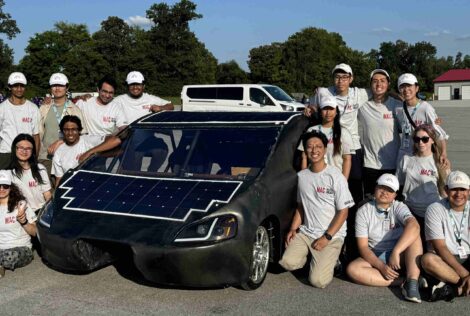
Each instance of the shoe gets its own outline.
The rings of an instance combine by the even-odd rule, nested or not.
[[[440,282],[440,283],[432,287],[430,302],[440,301],[438,300],[452,301],[456,296],[456,294],[453,288],[449,285],[443,282]]]
[[[5,268],[2,266],[0,266],[0,278],[4,277],[5,275]]]
[[[421,303],[421,297],[418,288],[418,280],[412,279],[407,279],[405,283],[402,286],[402,293],[405,299],[406,300],[417,303]]]
[[[429,284],[427,280],[424,276],[420,275],[418,280],[419,288],[422,289],[427,289],[429,286]]]

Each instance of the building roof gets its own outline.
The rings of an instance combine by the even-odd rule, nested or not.
[[[470,81],[470,69],[453,69],[446,72],[439,76],[433,81],[434,83],[443,82],[465,81]]]

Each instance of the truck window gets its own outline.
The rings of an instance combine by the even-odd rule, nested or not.
[[[268,95],[263,91],[259,89],[255,88],[250,88],[250,100],[259,104],[264,105],[274,106],[274,104]]]

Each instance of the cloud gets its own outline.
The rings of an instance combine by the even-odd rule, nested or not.
[[[456,38],[457,41],[466,41],[470,40],[470,34],[465,34],[467,35],[463,35]]]
[[[138,16],[131,16],[127,19],[124,21],[128,24],[132,26],[136,26],[140,27],[145,28],[149,27],[153,25],[153,22],[149,19],[145,17],[136,15]]]
[[[442,35],[446,35],[451,34],[451,32],[447,30],[444,30],[440,31],[433,31],[425,33],[424,32],[424,36],[432,37],[436,37]]]
[[[393,31],[389,28],[385,27],[379,27],[381,28],[376,28],[372,29],[372,32],[375,33],[389,33]]]
[[[435,37],[440,35],[440,33],[438,32],[427,32],[429,33],[425,33],[424,36],[428,36]]]

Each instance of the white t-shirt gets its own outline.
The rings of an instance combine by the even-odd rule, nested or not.
[[[430,124],[436,130],[439,140],[447,140],[449,137],[440,125],[435,124],[435,121],[438,117],[433,107],[425,101],[421,101],[414,107],[408,107],[408,111],[416,126],[424,124]],[[413,151],[413,147],[414,143],[412,137],[414,129],[408,119],[402,105],[396,109],[396,114],[401,132],[401,144],[397,162],[401,161],[402,156],[406,154],[412,155]]]
[[[94,146],[94,145],[86,135],[82,135],[78,143],[74,144],[73,146],[69,146],[64,143],[59,146],[54,155],[51,174],[55,175],[57,177],[62,177],[69,169],[74,168],[79,164],[78,160],[79,156]]]
[[[334,166],[338,168],[342,171],[343,161],[342,155],[350,155],[355,154],[353,147],[353,143],[352,138],[347,129],[341,127],[341,143],[340,154],[334,155],[333,130],[332,128],[325,128],[320,125],[309,127],[306,132],[319,131],[326,135],[328,140],[327,151],[325,157],[325,162],[329,165]],[[297,150],[304,151],[302,141],[300,143]]]
[[[98,104],[97,97],[93,97],[85,101],[81,100],[77,101],[76,106],[81,110],[84,121],[84,124],[89,135],[109,135],[115,132],[116,128],[126,125],[124,121],[124,115],[121,111],[121,107],[112,101],[105,105]]]
[[[405,224],[408,219],[413,217],[408,207],[403,203],[395,200],[387,212],[381,212],[376,208],[375,199],[365,204],[357,211],[355,225],[356,237],[361,238],[368,238],[368,244],[371,249],[375,251],[385,252],[392,251],[402,234],[404,229]]]
[[[370,96],[367,90],[355,87],[353,88],[349,88],[348,96],[343,96],[337,95],[335,87],[329,87],[327,88],[318,88],[317,93],[314,98],[312,104],[316,105],[320,105],[320,99],[324,96],[333,96],[336,98],[340,113],[340,120],[341,126],[348,130],[352,137],[353,143],[353,149],[356,150],[361,148],[358,127],[357,113],[360,106],[369,100]]]
[[[400,184],[403,186],[403,194],[405,203],[409,206],[414,213],[420,217],[424,217],[427,207],[431,204],[440,200],[441,199],[438,188],[438,171],[434,161],[433,155],[425,157],[411,156],[405,155],[399,165],[396,174]]]
[[[328,166],[325,169],[317,173],[313,172],[309,169],[304,169],[298,173],[298,184],[297,201],[302,203],[304,210],[304,222],[300,227],[300,231],[305,234],[314,239],[321,237],[328,228],[337,212],[343,209],[352,207],[355,204],[348,188],[347,180],[336,167]],[[332,237],[344,239],[346,235],[346,221],[337,233]]]
[[[124,114],[124,120],[123,125],[127,125],[140,118],[150,113],[152,105],[159,105],[161,106],[170,103],[170,101],[165,100],[153,95],[143,93],[141,97],[137,99],[131,98],[128,94],[124,94],[117,97],[113,100],[121,109]]]
[[[20,190],[26,199],[28,206],[35,212],[45,205],[44,193],[51,190],[51,186],[47,170],[42,164],[38,164],[38,169],[44,183],[42,184],[38,183],[33,177],[32,174],[31,169],[25,170],[24,169],[20,179],[15,174],[12,170],[12,181]]]
[[[460,224],[465,212],[456,212],[452,210],[450,212],[450,206],[447,199],[443,199],[430,205],[427,209],[425,216],[425,235],[427,241],[434,240],[445,240],[446,246],[453,255],[458,255],[457,247],[459,246],[454,231],[454,227],[451,218],[452,214],[454,217],[454,222],[460,230]],[[468,256],[470,253],[470,211],[466,211],[466,216],[463,220],[464,226],[461,236],[461,244],[464,248]],[[470,202],[467,202],[466,208],[470,208]]]
[[[17,247],[32,247],[30,235],[28,234],[17,220],[17,216],[18,210],[15,208],[13,212],[9,213],[7,206],[0,206],[0,249],[9,249]],[[28,222],[32,223],[36,222],[37,218],[35,213],[27,206],[25,211]]]
[[[31,135],[39,134],[40,113],[38,108],[34,103],[27,101],[22,105],[13,105],[8,99],[0,104],[0,153],[11,153],[11,146],[14,139],[18,134],[23,133]]]
[[[400,146],[400,139],[398,123],[395,114],[396,108],[401,106],[401,102],[390,97],[383,103],[378,104],[373,101],[368,101],[360,107],[358,114],[359,121],[362,127],[361,141],[364,149],[364,167],[379,170],[387,169],[385,170],[396,169],[398,151]]]

